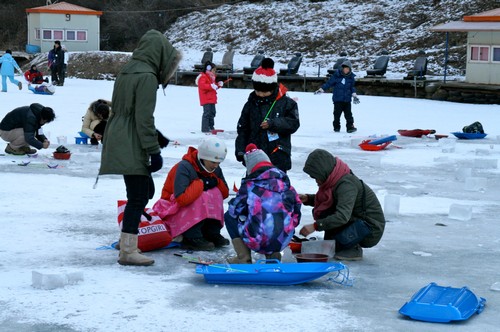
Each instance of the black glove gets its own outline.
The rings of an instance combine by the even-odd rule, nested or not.
[[[156,130],[159,144],[162,149],[168,146],[170,140],[166,137],[158,130]]]
[[[236,156],[237,161],[242,162],[242,163],[245,167],[246,165],[244,158],[245,153],[243,152],[238,152]]]
[[[161,169],[163,165],[163,161],[162,157],[160,153],[156,153],[158,154],[151,154],[150,157],[151,159],[150,164],[148,167],[149,172],[152,173],[156,172]]]
[[[359,98],[357,96],[353,96],[353,103],[355,104],[359,104],[360,102]]]
[[[201,178],[204,184],[204,186],[203,190],[206,191],[208,190],[216,187],[218,183],[218,179],[215,177],[204,177],[206,178]]]

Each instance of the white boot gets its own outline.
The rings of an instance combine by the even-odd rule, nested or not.
[[[129,265],[146,266],[154,264],[154,260],[147,257],[139,253],[137,246],[138,240],[138,235],[134,234],[124,233],[122,231],[120,239],[120,250],[118,263],[122,265]]]

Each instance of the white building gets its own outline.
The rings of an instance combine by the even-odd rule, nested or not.
[[[100,49],[100,16],[104,13],[64,2],[38,7],[26,9],[28,38],[27,47],[33,47],[42,52],[46,52],[53,48],[54,41],[59,40],[71,51],[92,51]]]
[[[486,84],[500,84],[500,8],[469,16],[464,16],[462,21],[454,21],[439,25],[430,29],[431,31],[442,32],[468,32],[467,43],[466,82]]]

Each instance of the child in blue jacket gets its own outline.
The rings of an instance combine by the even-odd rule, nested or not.
[[[0,73],[2,77],[2,92],[7,92],[7,83],[6,81],[8,77],[12,84],[16,84],[21,91],[22,87],[22,83],[18,81],[14,78],[14,68],[22,75],[23,74],[19,66],[15,60],[12,56],[12,51],[8,49],[5,53],[0,59],[1,68]]]
[[[349,60],[347,60],[342,63],[341,68],[334,72],[330,79],[318,89],[315,93],[316,94],[322,93],[329,88],[333,88],[333,94],[332,98],[334,105],[334,117],[333,126],[334,132],[339,132],[341,128],[340,122],[340,118],[343,112],[346,122],[347,133],[353,133],[358,130],[354,126],[354,120],[351,109],[351,99],[356,104],[360,103],[356,93],[355,84],[355,75],[352,71],[352,66]]]

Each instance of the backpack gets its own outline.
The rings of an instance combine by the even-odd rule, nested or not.
[[[484,134],[484,132],[482,124],[480,122],[476,121],[470,125],[462,127],[464,128],[462,129],[464,133],[479,133]]]

